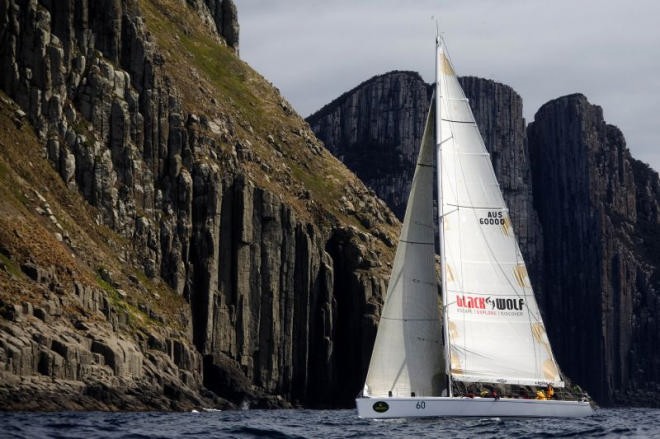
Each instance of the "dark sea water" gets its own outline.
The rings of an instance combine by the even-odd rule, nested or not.
[[[355,410],[284,410],[266,411],[258,410],[188,413],[116,413],[94,412],[28,413],[0,413],[0,438],[249,438],[430,438],[478,438],[593,437],[611,437],[660,438],[660,409],[631,409],[600,409],[592,417],[577,419],[468,419],[366,420],[358,419]]]

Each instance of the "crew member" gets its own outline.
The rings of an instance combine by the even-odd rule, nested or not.
[[[545,392],[547,400],[548,399],[552,399],[554,396],[554,390],[551,384],[548,384]]]

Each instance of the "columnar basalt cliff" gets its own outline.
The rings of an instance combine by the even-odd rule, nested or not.
[[[647,166],[631,158],[620,131],[604,122],[602,112],[579,95],[559,99],[544,106],[526,132],[520,97],[508,87],[485,79],[460,78],[489,152],[514,225],[559,362],[568,376],[585,387],[603,404],[633,404],[658,405],[651,396],[659,391],[657,344],[660,338],[657,322],[660,263],[658,206],[660,198],[658,174]],[[412,106],[411,101],[430,94],[420,93],[426,86],[417,74],[394,72],[368,80],[307,118],[319,138],[400,214],[400,198],[408,193],[411,173],[420,136],[398,136],[394,143],[390,134],[404,131],[416,133],[423,127],[419,113],[427,111],[428,101]],[[392,120],[386,130],[369,132],[371,119]],[[368,170],[354,155],[353,151],[370,156]],[[381,148],[393,147],[395,152],[380,153]],[[380,167],[380,157],[387,157]]]
[[[622,132],[604,122],[601,108],[590,104],[584,96],[575,94],[546,103],[539,111],[528,129],[534,179],[534,199],[543,227],[545,242],[546,295],[541,305],[552,321],[548,326],[549,336],[556,346],[559,362],[604,403],[637,403],[652,404],[660,386],[660,356],[652,346],[659,340],[660,332],[655,316],[660,312],[658,305],[660,254],[657,249],[659,227],[658,208],[660,201],[657,173],[630,157]]]
[[[424,125],[429,108],[431,89],[416,72],[391,72],[390,74],[374,77],[333,101],[307,119],[315,133],[328,149],[351,169],[388,204],[399,218],[403,219],[404,214]],[[373,167],[374,160],[378,160],[379,166]]]
[[[2,408],[38,408],[33,394],[59,394],[50,407],[82,408],[66,402],[87,396],[80,404],[90,408],[176,409],[209,404],[249,403],[258,406],[351,404],[368,358],[355,359],[370,349],[398,223],[392,212],[327,151],[277,91],[237,58],[238,26],[233,1],[117,0],[0,0],[0,81],[8,133],[22,141],[3,141],[2,187],[10,193],[13,185],[29,195],[4,197],[3,212],[21,211],[21,216],[5,216],[0,243],[0,371],[4,376],[0,402]],[[67,257],[49,259],[32,248],[36,233],[17,224],[30,218],[43,242]],[[21,157],[19,144],[33,143],[30,155]],[[40,178],[49,175],[47,190]],[[43,176],[29,170],[38,165]],[[55,219],[43,225],[42,216]]]

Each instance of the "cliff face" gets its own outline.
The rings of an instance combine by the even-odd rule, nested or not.
[[[562,98],[544,105],[526,131],[520,97],[509,87],[479,78],[460,78],[492,160],[545,319],[552,344],[564,373],[587,389],[601,403],[658,405],[651,395],[658,391],[658,355],[654,347],[660,339],[657,322],[660,242],[658,174],[645,165],[631,158],[620,131],[604,122],[601,110],[578,95]],[[393,72],[365,82],[307,119],[319,138],[400,213],[404,212],[399,198],[407,194],[415,156],[420,135],[400,136],[393,142],[390,133],[405,132],[395,126],[379,131],[369,132],[371,120],[401,120],[406,133],[418,133],[423,126],[423,117],[417,113],[426,111],[429,96],[422,80],[416,74]],[[371,157],[368,166],[352,158],[359,153]],[[394,147],[395,153],[379,153],[380,148]],[[413,107],[411,102],[426,96],[426,100]],[[380,157],[386,157],[382,166]]]
[[[305,124],[275,90],[236,57],[239,31],[232,0],[178,1],[169,0],[37,1],[0,0],[0,87],[6,94],[8,120],[22,130],[33,130],[34,161],[43,154],[61,182],[51,202],[67,213],[69,194],[81,194],[75,205],[89,204],[89,209],[58,225],[48,224],[46,230],[63,238],[52,245],[73,256],[76,269],[40,258],[30,249],[31,233],[5,234],[0,242],[5,267],[0,290],[3,310],[0,367],[12,385],[3,389],[3,408],[33,407],[11,394],[31,398],[19,376],[36,382],[34,392],[52,391],[75,399],[83,391],[96,401],[113,400],[106,407],[133,408],[171,408],[220,403],[206,388],[233,402],[245,401],[265,407],[295,401],[307,404],[350,404],[358,390],[366,359],[372,341],[397,222],[385,206],[319,144]],[[47,290],[51,277],[31,273],[42,270],[69,273],[54,300],[51,293],[23,295],[8,286],[19,279],[27,292]],[[103,231],[96,242],[110,245],[105,254],[87,241],[84,231],[94,226]],[[35,215],[37,204],[19,198],[7,210],[28,208],[28,216]],[[102,370],[105,375],[67,372],[79,364]],[[16,177],[29,191],[42,188],[38,175],[30,180]],[[26,164],[20,153],[6,163],[10,170]],[[154,396],[146,403],[130,396],[149,391]],[[89,274],[86,282],[76,285],[76,270]],[[141,290],[156,288],[146,301]],[[45,327],[36,320],[49,320],[55,327]]]
[[[403,219],[418,152],[429,107],[432,90],[415,72],[393,72],[386,75],[375,77],[341,96],[307,119],[318,138],[323,141],[326,147],[352,170],[389,205],[399,218]],[[375,159],[379,164],[378,168],[373,166]]]
[[[392,72],[371,79],[341,96],[307,119],[318,138],[388,204],[402,220],[405,209],[432,91],[418,74],[409,72]],[[532,190],[529,157],[525,140],[525,122],[522,116],[522,99],[510,87],[480,78],[464,77],[460,81],[468,98],[491,158],[505,199],[510,209],[510,216],[532,279],[537,287],[537,294],[541,294],[543,245],[542,234],[537,214],[532,205]]]
[[[44,157],[43,143],[36,138],[24,112],[0,92],[0,126],[3,133],[0,146],[0,408],[42,410],[70,409],[103,410],[136,409],[188,409],[210,404],[225,406],[225,402],[204,391],[202,384],[202,357],[191,344],[185,327],[192,318],[182,300],[161,284],[146,278],[127,263],[128,250],[121,245],[121,238],[94,222],[94,213],[79,195],[68,190],[64,182]]]
[[[658,214],[658,174],[631,158],[622,134],[617,128],[606,124],[600,108],[592,105],[581,95],[571,95],[547,103],[538,112],[528,130],[534,178],[534,198],[545,233],[545,299],[541,305],[549,319],[548,330],[560,363],[572,376],[591,390],[596,398],[604,403],[652,402],[651,394],[659,390],[658,353],[652,347],[660,335],[654,316],[659,310],[657,277],[660,255],[656,250],[659,229]]]

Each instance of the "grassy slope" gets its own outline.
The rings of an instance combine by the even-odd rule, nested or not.
[[[299,217],[321,226],[342,223],[365,229],[355,217],[342,213],[340,199],[346,192],[347,185],[357,188],[365,195],[367,191],[355,175],[325,149],[304,120],[294,112],[275,87],[237,57],[231,49],[217,42],[212,33],[194,13],[183,2],[172,0],[140,0],[140,6],[148,28],[165,60],[164,69],[183,95],[184,108],[191,113],[207,115],[210,119],[228,116],[234,129],[234,138],[246,139],[252,144],[260,163],[244,162],[247,173],[257,185],[283,196],[286,203],[294,207]],[[387,233],[396,236],[398,227],[383,224],[381,228]],[[300,192],[308,192],[310,197],[301,197]]]
[[[0,268],[0,300],[16,304],[26,301],[38,306],[50,294],[47,285],[35,283],[22,272],[21,265],[28,262],[51,271],[65,291],[73,291],[73,281],[105,290],[110,302],[117,308],[126,311],[134,328],[144,324],[160,324],[136,308],[141,303],[153,309],[173,326],[178,327],[179,311],[184,302],[162,284],[154,285],[123,261],[119,255],[125,254],[129,246],[125,240],[105,227],[97,225],[94,220],[96,212],[74,191],[69,190],[46,159],[42,148],[27,120],[17,115],[17,109],[4,94],[0,92],[0,158],[0,266],[4,265],[5,269]],[[112,272],[114,280],[129,293],[129,299],[122,298],[116,288],[101,279],[98,273],[100,269]],[[79,308],[64,310],[76,319],[86,315],[90,318],[97,318]],[[57,225],[49,216],[38,212],[47,206],[51,209]],[[141,285],[137,287],[127,279],[129,275],[137,277]],[[59,240],[56,234],[67,237],[64,241]]]

